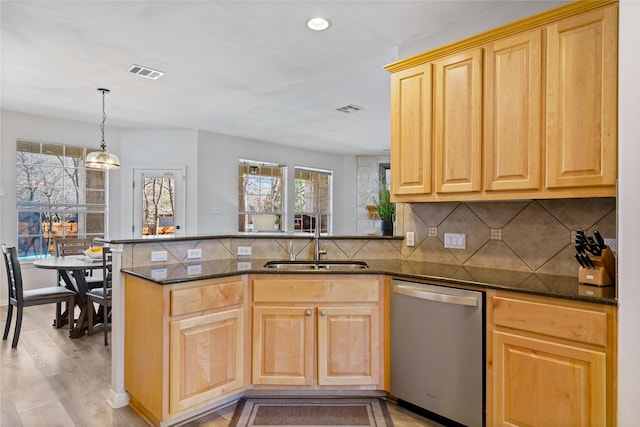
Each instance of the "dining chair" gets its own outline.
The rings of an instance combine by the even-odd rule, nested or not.
[[[56,303],[57,304],[64,302],[71,308],[68,312],[68,319],[70,331],[73,327],[73,312],[75,293],[63,286],[54,286],[29,290],[24,290],[22,277],[21,268],[16,247],[8,247],[4,244],[1,245],[7,272],[8,294],[8,303],[7,316],[5,328],[3,336],[3,340],[7,339],[12,319],[13,307],[16,306],[17,314],[12,345],[12,349],[17,347],[20,334],[24,307]],[[56,324],[58,328],[62,324],[61,314],[57,311]]]
[[[94,303],[99,304],[102,312],[104,335],[104,345],[108,346],[108,328],[110,324],[110,308],[112,304],[112,253],[110,248],[105,246],[102,252],[102,268],[103,284],[102,288],[91,289],[87,292],[88,316],[88,335],[93,334],[94,316]]]
[[[54,242],[54,252],[55,256],[63,256],[84,255],[85,250],[93,246],[93,238],[56,238]],[[93,276],[92,270],[87,270],[85,273],[85,279],[88,289],[98,288],[102,287],[102,278]],[[62,308],[60,304],[57,304],[56,313],[56,317],[62,313]],[[61,286],[65,286],[59,272],[58,275],[58,282]]]

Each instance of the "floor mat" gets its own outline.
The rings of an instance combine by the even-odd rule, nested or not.
[[[346,398],[308,399],[267,399],[245,398],[238,402],[230,427],[252,427],[271,426],[290,427],[299,426],[332,427],[336,426],[385,427],[393,427],[393,423],[386,407],[384,400],[378,399],[350,399]]]

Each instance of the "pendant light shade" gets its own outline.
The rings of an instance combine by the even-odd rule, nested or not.
[[[105,95],[110,92],[108,89],[98,88],[97,90],[102,93],[102,119],[100,127],[102,139],[101,140],[101,150],[92,152],[87,155],[85,161],[85,165],[87,168],[106,169],[118,169],[120,166],[120,162],[117,156],[108,152],[106,148],[104,137],[104,127],[106,119],[105,106]]]

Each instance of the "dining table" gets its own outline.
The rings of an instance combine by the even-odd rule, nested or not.
[[[57,270],[66,287],[76,293],[76,303],[80,308],[80,313],[75,325],[70,332],[70,338],[76,338],[84,336],[87,328],[88,309],[87,296],[88,287],[85,273],[90,270],[102,269],[102,257],[96,259],[81,255],[69,255],[67,256],[54,256],[38,259],[33,261],[33,266],[37,268]]]

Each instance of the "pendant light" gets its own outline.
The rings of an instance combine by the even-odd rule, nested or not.
[[[101,151],[93,151],[86,156],[85,165],[87,168],[106,169],[118,169],[120,166],[120,162],[117,156],[107,151],[104,136],[104,127],[106,119],[105,106],[105,95],[110,92],[108,89],[98,88],[97,90],[102,93],[102,120],[100,126],[102,138],[100,148],[101,146]]]

